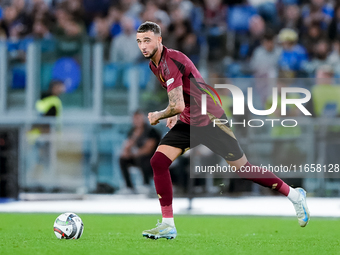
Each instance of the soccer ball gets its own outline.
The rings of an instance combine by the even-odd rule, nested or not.
[[[84,228],[83,223],[80,217],[74,213],[64,213],[60,215],[59,215],[55,221],[54,224],[54,232],[57,238],[62,239],[78,239],[81,237]]]

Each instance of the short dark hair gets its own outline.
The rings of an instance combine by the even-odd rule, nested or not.
[[[142,109],[139,109],[135,110],[133,114],[134,116],[137,115],[144,115],[144,111]]]
[[[137,32],[138,33],[144,33],[150,31],[154,32],[154,34],[158,34],[161,35],[161,29],[159,25],[155,23],[150,21],[147,21],[143,23],[138,27]]]
[[[264,33],[263,38],[263,39],[269,41],[273,41],[275,37],[275,33],[271,30],[268,30]]]

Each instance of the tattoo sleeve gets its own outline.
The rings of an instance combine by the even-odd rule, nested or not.
[[[169,104],[167,108],[162,111],[159,112],[159,119],[163,119],[171,117],[176,115],[182,112],[185,106],[184,101],[183,93],[183,89],[182,86],[180,86],[173,89],[169,92],[168,93],[169,100]]]

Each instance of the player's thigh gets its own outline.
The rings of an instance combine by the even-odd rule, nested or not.
[[[216,125],[214,128],[213,125],[208,125],[201,130],[205,133],[200,135],[201,139],[201,143],[206,146],[214,152],[222,157],[229,163],[229,162],[233,165],[237,166],[244,161],[245,157],[244,153],[239,144],[234,134],[230,128],[226,125]]]
[[[243,155],[240,159],[233,161],[231,161],[227,160],[227,162],[231,167],[235,167],[235,169],[239,169],[243,166],[248,162],[247,158],[245,154],[243,154]]]
[[[178,121],[174,127],[168,131],[168,132],[161,140],[159,145],[157,149],[157,151],[161,152],[167,156],[167,157],[173,161],[180,155],[190,148],[190,125],[184,123],[180,121]]]

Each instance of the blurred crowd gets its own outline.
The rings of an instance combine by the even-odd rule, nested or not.
[[[106,63],[114,63],[111,69],[106,69],[110,64],[104,67],[104,86],[108,87],[117,82],[106,82],[106,73],[115,74],[123,70],[128,70],[131,63],[137,63],[144,59],[137,46],[135,32],[139,25],[145,21],[153,21],[159,24],[162,30],[163,44],[168,47],[182,51],[198,66],[205,61],[210,76],[221,77],[294,78],[305,77],[322,79],[311,87],[312,99],[306,108],[316,116],[340,117],[340,86],[334,84],[333,77],[340,78],[340,1],[330,0],[155,0],[0,0],[0,41],[6,42],[10,59],[25,60],[28,43],[37,40],[41,42],[42,52],[51,52],[59,57],[67,55],[73,57],[79,52],[84,41],[99,41],[104,43]],[[261,107],[271,105],[270,85],[260,81],[254,85]],[[293,163],[294,157],[299,159],[296,164],[301,164],[302,157],[295,147],[286,148],[277,143],[273,150],[275,155],[281,155]],[[132,185],[127,174],[127,166],[134,164],[129,147],[121,157],[121,167],[124,169],[128,187]],[[327,146],[327,157],[325,162],[330,162],[334,159],[338,160],[338,147]],[[231,96],[222,93],[220,97],[225,98],[224,106],[227,116],[232,106]],[[287,136],[287,128],[272,128],[272,136]],[[300,136],[303,131],[298,127],[288,130],[290,136]],[[330,131],[332,141],[340,133],[338,127]],[[291,86],[290,82],[281,80],[276,87]],[[293,110],[289,111],[288,116],[298,116]],[[156,101],[156,97],[152,94],[150,104]],[[148,168],[144,180],[148,181]],[[280,157],[278,164],[285,162]],[[130,76],[126,72],[124,77]]]
[[[340,21],[340,3],[330,0],[229,0],[96,0],[0,0],[0,39],[9,41],[9,52],[12,47],[24,51],[28,44],[18,42],[42,39],[48,40],[54,38],[70,42],[63,45],[64,50],[72,51],[73,44],[87,38],[103,41],[108,45],[108,60],[115,62],[134,62],[141,58],[135,40],[135,31],[140,24],[147,20],[156,22],[161,26],[164,45],[181,51],[188,55],[196,65],[204,57],[216,65],[211,65],[220,73],[237,76],[250,74],[259,77],[313,77],[318,67],[326,64],[333,66],[335,74],[340,74],[340,47],[339,43]],[[230,61],[243,64],[232,68],[215,68],[227,66]]]

